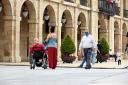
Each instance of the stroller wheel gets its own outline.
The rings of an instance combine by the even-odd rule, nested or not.
[[[42,68],[47,69],[47,65],[43,65]]]

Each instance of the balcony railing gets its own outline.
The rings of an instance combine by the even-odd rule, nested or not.
[[[116,15],[114,14],[119,15],[120,15],[120,6],[119,8],[115,2],[110,3],[105,0],[99,0],[98,3],[98,7],[100,12],[106,13],[111,16]]]
[[[128,18],[128,10],[124,9],[124,17],[127,18]]]
[[[80,5],[87,6],[89,6],[89,0],[80,0]]]
[[[65,1],[73,3],[76,1],[74,0],[63,0]]]

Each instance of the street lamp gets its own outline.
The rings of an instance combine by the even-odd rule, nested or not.
[[[0,13],[2,10],[2,3],[0,1]]]
[[[62,16],[61,22],[64,24],[66,23],[66,18],[64,12]]]
[[[44,12],[44,18],[45,20],[49,20],[48,9],[46,8]]]
[[[24,3],[22,13],[24,17],[27,17],[29,12],[28,11],[27,7]]]

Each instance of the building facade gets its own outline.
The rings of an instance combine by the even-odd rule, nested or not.
[[[73,40],[75,43],[76,48],[78,48],[79,43],[83,34],[84,30],[88,29],[94,37],[96,41],[100,40],[101,38],[105,38],[108,42],[113,52],[117,49],[121,49],[123,53],[126,45],[126,34],[128,30],[128,0],[117,0],[116,4],[117,8],[115,12],[116,14],[113,16],[108,16],[110,15],[104,13],[99,10],[100,1],[104,1],[102,0],[0,0],[0,61],[5,62],[19,62],[28,61],[29,52],[29,48],[33,42],[34,37],[38,37],[40,41],[41,42],[42,42],[49,32],[50,27],[52,26],[56,26],[56,31],[58,38],[58,58],[60,58],[61,54],[60,49],[61,43],[64,38],[65,35],[70,35]],[[77,56],[77,52],[79,50],[75,50],[77,51],[73,54]],[[124,58],[128,57],[127,54]]]

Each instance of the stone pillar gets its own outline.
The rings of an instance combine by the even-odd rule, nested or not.
[[[114,53],[114,17],[110,17],[109,21],[108,25],[109,23],[109,30],[108,28],[109,34],[109,43],[108,41],[110,48],[110,50],[111,48]]]
[[[36,19],[33,19],[28,21],[29,25],[29,47],[33,44],[34,38],[37,37],[38,38],[39,37],[38,28],[38,21],[37,23]]]
[[[57,35],[58,43],[57,41],[58,45],[57,44],[58,48],[57,46],[58,50],[57,48],[58,51],[58,60],[61,61],[61,50],[60,49],[62,41],[61,40],[61,29],[62,25],[61,22],[60,22],[57,27]]]
[[[123,5],[124,7],[123,1],[124,3],[124,0],[120,0],[120,16],[123,17],[124,10]],[[126,0],[126,1],[127,1],[128,0]]]
[[[21,17],[20,16],[16,16],[15,27],[15,51],[14,49],[15,53],[15,57],[14,55],[15,59],[15,62],[21,62],[20,51],[20,25]]]
[[[15,41],[14,36],[15,38],[15,32],[14,25],[15,17],[11,16],[5,16],[3,17],[4,21],[4,30],[5,36],[4,34],[5,38],[4,36],[4,42],[3,40],[4,44],[4,52],[3,61],[6,62],[15,62],[15,57],[14,59],[15,55],[14,53],[15,49]]]
[[[90,21],[91,21],[90,25],[91,31],[91,33],[97,43],[98,41],[98,0],[91,0],[91,7],[92,5],[91,16],[90,15],[91,19]]]
[[[44,37],[42,36],[43,30],[43,23],[44,23],[43,19],[41,20],[39,20],[38,26],[39,38],[39,39],[42,44]]]
[[[74,31],[74,35],[73,33],[74,37],[74,42],[76,50],[74,54],[76,57],[76,62],[78,59],[77,53],[79,49],[78,50],[79,43],[77,42],[80,42],[76,40],[79,40],[77,38],[78,34],[77,36],[78,31],[77,33],[78,27],[78,22],[77,24],[78,20],[78,14],[77,13],[78,9],[76,7],[75,10],[75,14],[74,15],[75,17],[74,22],[75,20],[74,25],[74,29],[73,27]],[[79,2],[78,1],[78,3],[79,3]]]
[[[11,16],[4,16],[5,21],[4,25],[5,31],[5,41],[7,45],[4,45],[8,47],[7,48],[5,47],[7,52],[7,56],[8,54],[9,56],[10,57],[6,58],[7,60],[9,58],[9,61],[12,62],[21,62],[20,51],[20,23],[21,17],[15,16],[17,17]]]

